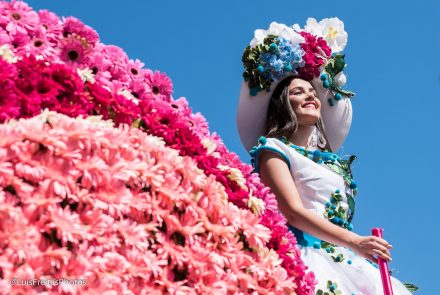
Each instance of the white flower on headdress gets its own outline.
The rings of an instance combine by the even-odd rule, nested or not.
[[[263,41],[266,37],[267,36],[267,32],[266,30],[258,29],[254,31],[254,37],[251,42],[250,45],[252,47],[254,47],[258,45],[263,43]]]
[[[342,72],[341,72],[336,75],[335,75],[334,79],[337,85],[340,87],[344,86],[346,83],[347,79],[344,73]]]
[[[338,52],[343,51],[347,43],[348,34],[344,29],[344,23],[336,17],[334,18],[326,18],[322,20],[318,23],[315,18],[308,18],[305,28],[305,31],[317,36],[322,37],[326,40],[332,51],[333,52]]]
[[[292,29],[296,32],[300,32],[304,31],[300,26],[299,24],[294,24],[293,26],[292,24]]]
[[[295,44],[303,43],[305,41],[304,38],[293,29],[283,24],[280,24],[276,22],[272,22],[268,30],[257,29],[254,33],[254,37],[250,43],[250,46],[253,47],[263,43],[264,39],[269,35],[275,35],[290,41],[290,43]]]
[[[276,35],[289,41],[293,44],[297,44],[301,43],[305,41],[303,37],[294,30],[294,29],[283,24],[275,23],[277,22],[272,22],[268,30],[268,34],[275,35]]]

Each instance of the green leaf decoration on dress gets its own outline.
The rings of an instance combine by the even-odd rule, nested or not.
[[[343,253],[339,254],[336,256],[331,256],[334,262],[339,262],[337,263],[344,261],[345,259],[343,254],[341,254]]]
[[[351,166],[352,162],[356,159],[356,156],[352,155],[351,155],[349,159],[345,160],[340,159],[339,163],[332,163],[330,162],[325,164],[331,166],[332,170],[333,170],[345,178],[343,179],[345,180],[347,179],[352,180],[352,173]]]
[[[341,160],[341,165],[346,172],[347,170],[347,172],[350,176],[352,179],[352,174],[351,165],[353,161],[357,158],[355,155],[351,155],[348,160]]]
[[[350,231],[353,229],[353,225],[348,221],[350,216],[352,218],[351,210],[347,212],[341,204],[343,197],[339,189],[332,193],[329,201],[325,205],[325,212],[323,213],[324,217],[334,224],[346,229]],[[352,204],[353,209],[354,208],[354,204]]]
[[[342,176],[345,182],[349,185],[350,185],[352,181],[352,177],[350,172],[343,167],[342,164],[335,162],[334,163],[330,162],[326,162],[325,165],[333,171],[338,174]]]
[[[325,251],[332,254],[335,253],[335,249],[336,245],[331,243],[329,243],[325,241],[321,240],[321,248],[327,250]]]
[[[327,280],[327,290],[325,291],[321,289],[318,289],[315,294],[318,295],[341,295],[342,293],[343,292],[337,289],[338,286],[336,282],[332,282],[330,279],[328,282]]]
[[[354,199],[351,195],[346,193],[347,199],[348,204],[350,211],[348,215],[348,220],[347,218],[348,223],[351,223],[355,212],[355,203]]]
[[[418,289],[419,291],[419,287],[416,286],[416,285],[409,283],[403,283],[406,288],[412,293],[415,293]]]
[[[352,162],[356,159],[356,156],[352,155],[349,159],[345,160],[340,159],[339,161],[335,162],[325,162],[325,165],[330,169],[336,173],[342,176],[344,180],[347,184],[350,187],[353,182],[353,179],[351,167]],[[357,189],[353,187],[353,198],[357,193]]]

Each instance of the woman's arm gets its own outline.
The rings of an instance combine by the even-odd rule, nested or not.
[[[259,165],[260,177],[264,184],[271,188],[276,197],[280,211],[281,211],[291,225],[301,230],[328,242],[346,247],[351,249],[360,255],[373,261],[377,262],[375,255],[387,260],[392,260],[389,251],[391,247],[385,240],[374,236],[361,236],[333,224],[327,220],[319,217],[310,211],[304,208],[301,198],[298,192],[287,165],[280,155],[270,151],[264,151],[260,153]]]

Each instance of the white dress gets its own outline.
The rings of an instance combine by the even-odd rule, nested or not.
[[[351,220],[354,210],[354,197],[355,185],[350,176],[346,174],[336,172],[341,166],[338,157],[331,153],[310,152],[278,139],[261,137],[258,145],[251,150],[252,162],[258,173],[258,156],[262,150],[268,150],[280,154],[288,165],[292,176],[305,208],[313,212],[319,217],[328,219],[332,222],[348,230],[352,230]],[[379,270],[377,266],[346,248],[324,242],[315,237],[289,226],[296,237],[303,261],[315,275],[318,282],[316,289],[316,294],[337,294],[376,295],[383,294],[382,283]],[[393,290],[395,295],[412,294],[400,281],[392,277]]]

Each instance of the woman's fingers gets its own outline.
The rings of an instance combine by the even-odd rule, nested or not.
[[[390,261],[392,260],[390,256],[381,251],[377,249],[372,249],[372,252],[378,256],[379,257],[385,260]]]
[[[376,242],[385,247],[389,249],[393,248],[392,247],[392,245],[390,245],[387,241],[382,238],[374,236],[372,236]]]
[[[374,245],[376,249],[380,250],[381,252],[385,254],[389,257],[391,257],[391,255],[387,247],[384,246],[378,243],[374,243],[376,244]]]
[[[381,238],[373,236],[367,236],[360,239],[357,244],[358,253],[362,256],[368,259],[373,262],[378,263],[378,257],[387,261],[391,261],[391,255],[389,250],[393,247],[387,243],[387,241]]]

